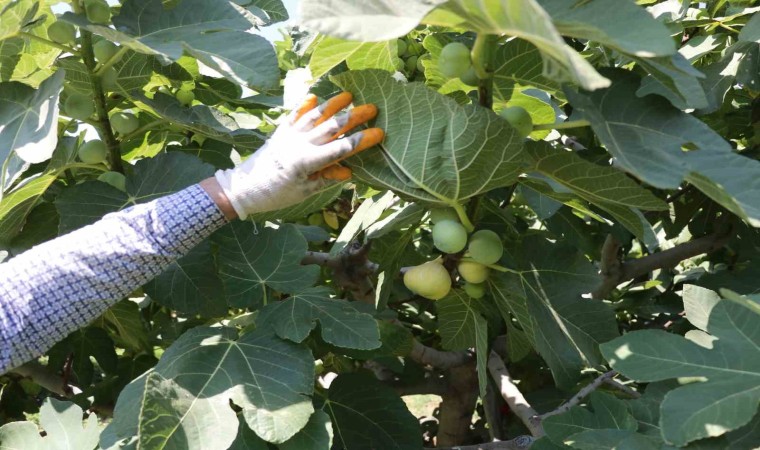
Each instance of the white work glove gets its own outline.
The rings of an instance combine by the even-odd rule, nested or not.
[[[352,102],[352,95],[345,91],[317,107],[317,96],[310,96],[302,107],[289,115],[262,147],[240,165],[232,169],[216,171],[215,177],[239,217],[244,220],[250,214],[281,209],[302,201],[332,183],[350,178],[351,170],[335,163],[381,142],[385,134],[378,128],[366,129],[345,137],[338,137],[376,117],[377,111],[375,105],[362,105],[335,116]]]

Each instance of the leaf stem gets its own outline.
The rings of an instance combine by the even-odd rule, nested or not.
[[[493,51],[497,36],[483,33],[479,33],[476,38],[471,54],[473,66],[479,79],[478,89],[479,105],[491,109],[493,105]]]
[[[100,136],[109,151],[109,158],[112,170],[122,173],[124,172],[121,156],[120,145],[115,137],[109,120],[105,94],[102,85],[102,81],[100,77],[96,75],[96,62],[94,56],[92,42],[92,33],[83,29],[80,29],[82,41],[82,55],[83,61],[88,70],[95,106],[97,118],[97,122],[96,126]]]
[[[59,49],[65,51],[74,55],[79,55],[78,51],[71,47],[61,44],[55,42],[45,38],[33,34],[28,32],[20,31],[17,36],[25,37],[42,43]]]
[[[159,119],[142,126],[130,133],[121,137],[122,141],[127,141],[157,126],[161,125],[165,123],[169,123],[170,122],[164,119]]]
[[[555,130],[577,128],[590,126],[592,124],[586,120],[575,120],[571,121],[549,124],[537,124],[533,126],[533,131],[544,130]]]
[[[107,69],[111,67],[116,63],[120,61],[124,55],[128,50],[128,48],[122,45],[117,52],[97,69],[95,73],[96,76],[101,76]]]
[[[461,223],[465,227],[468,232],[473,232],[475,229],[466,212],[464,207],[460,203],[455,203],[451,205],[457,213]]]

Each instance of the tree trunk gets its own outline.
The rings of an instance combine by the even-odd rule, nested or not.
[[[458,445],[467,444],[470,436],[470,426],[478,395],[478,381],[474,363],[470,363],[462,366],[453,368],[448,371],[448,391],[443,394],[440,409],[440,415],[439,428],[437,436],[437,447],[450,447]]]

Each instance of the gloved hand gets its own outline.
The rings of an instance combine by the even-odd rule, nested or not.
[[[384,133],[380,128],[370,128],[341,138],[345,133],[375,117],[378,111],[374,105],[361,105],[341,114],[335,115],[348,106],[352,100],[351,94],[345,91],[317,107],[317,96],[310,96],[300,109],[291,113],[261,148],[240,165],[232,169],[216,171],[215,177],[239,217],[244,220],[250,214],[284,208],[302,201],[332,183],[348,179],[351,175],[351,170],[335,163],[383,141]]]

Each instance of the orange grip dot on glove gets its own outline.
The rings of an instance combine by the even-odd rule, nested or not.
[[[318,103],[318,97],[313,94],[309,94],[302,105],[299,109],[295,117],[294,122],[298,121],[303,115],[317,107]]]
[[[344,181],[350,179],[352,175],[352,171],[350,168],[342,166],[338,164],[335,164],[317,173],[317,175],[329,180]]]
[[[314,124],[315,127],[319,125],[334,116],[338,112],[342,110],[351,104],[353,97],[350,92],[343,92],[329,99],[325,104],[320,118]]]

